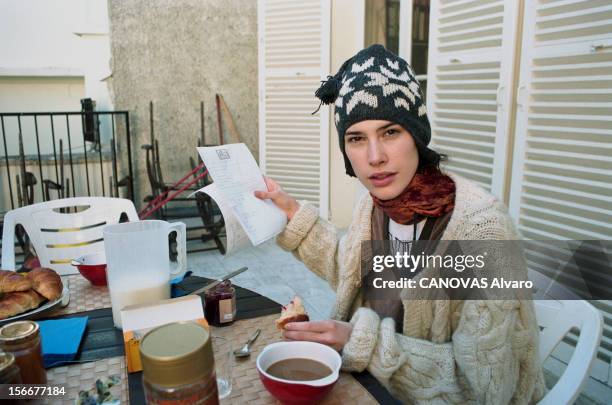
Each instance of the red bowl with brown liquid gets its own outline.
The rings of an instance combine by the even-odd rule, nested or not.
[[[331,391],[339,376],[342,361],[340,355],[333,349],[325,345],[313,342],[302,341],[280,342],[267,345],[257,357],[256,364],[262,383],[271,394],[283,404],[298,404],[302,405],[318,403]],[[269,367],[275,363],[289,359],[309,359],[322,363],[330,369],[331,374],[315,380],[298,381],[280,378],[273,375],[268,372]]]

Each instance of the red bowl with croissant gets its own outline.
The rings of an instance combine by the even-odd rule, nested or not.
[[[97,253],[88,254],[73,260],[71,265],[76,266],[82,276],[96,286],[107,286],[106,264],[105,252],[95,252]]]
[[[265,347],[256,359],[256,366],[263,384],[270,393],[283,404],[298,404],[302,405],[318,403],[330,392],[338,379],[342,362],[339,353],[328,346],[319,343],[304,341],[276,342]],[[308,369],[307,363],[318,363],[318,367],[323,367],[324,371],[320,373],[316,368]],[[309,375],[317,375],[317,379],[308,379]]]

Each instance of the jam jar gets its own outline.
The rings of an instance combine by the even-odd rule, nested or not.
[[[219,404],[215,367],[211,338],[207,330],[202,326],[193,322],[177,322],[160,326],[151,330],[141,338],[139,347],[143,369],[143,384],[146,401],[149,405],[180,405],[184,404],[213,405]]]
[[[10,353],[0,353],[0,384],[21,384],[22,382],[21,378],[20,371],[15,361],[15,357]]]
[[[0,352],[0,384],[5,384],[9,385],[22,384],[20,371],[15,361],[15,357],[10,353]],[[24,404],[26,400],[16,399],[4,399],[1,401],[3,405],[13,405]],[[6,395],[9,388],[8,386],[3,386],[5,387],[1,390],[3,395]]]
[[[41,340],[39,326],[36,322],[27,320],[23,321],[17,321],[0,327],[0,349],[5,352],[13,354],[16,363],[20,370],[22,383],[27,384],[47,384],[47,378],[46,371],[44,367],[41,345]]]
[[[236,305],[235,288],[232,286],[231,281],[228,280],[221,283],[215,287],[205,292],[205,316],[208,323],[215,326],[224,326],[232,324],[236,317]]]

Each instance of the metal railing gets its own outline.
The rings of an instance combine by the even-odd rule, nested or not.
[[[0,167],[0,211],[5,211],[40,201],[71,196],[122,196],[133,200],[134,182],[130,133],[129,115],[127,111],[97,111],[93,112],[30,112],[0,113],[0,129],[2,156]]]

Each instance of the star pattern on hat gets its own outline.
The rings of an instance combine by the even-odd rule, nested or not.
[[[359,73],[364,71],[373,66],[374,62],[374,58],[373,56],[371,57],[361,64],[359,64],[356,62],[353,63],[351,71],[355,73]]]
[[[415,81],[411,81],[408,86],[412,92],[415,96],[416,97],[421,98],[421,96],[419,90],[420,89],[419,84]]]
[[[349,114],[355,106],[361,103],[365,104],[373,108],[378,107],[378,99],[375,95],[368,92],[364,90],[360,90],[352,94],[351,98],[346,105],[347,114]]]
[[[383,74],[378,72],[366,72],[365,75],[370,77],[370,81],[364,84],[364,87],[378,86],[382,88],[382,94],[386,97],[399,91],[402,93],[414,104],[418,95],[418,85],[416,85],[416,95],[414,92],[414,87],[410,85],[415,82],[411,82],[408,87],[397,83],[390,83],[389,78]]]
[[[351,87],[351,83],[355,78],[357,76],[353,76],[353,77],[348,78],[343,84],[339,92],[339,96],[343,96],[354,90],[355,89]]]
[[[408,87],[402,85],[396,84],[390,84],[383,87],[383,95],[386,96],[393,94],[399,91],[400,92],[407,98],[409,99],[412,104],[415,104],[416,100],[415,96]]]
[[[397,61],[394,62],[392,61],[388,58],[386,58],[387,64],[389,67],[395,70],[399,70],[399,62]]]
[[[345,80],[340,90],[336,99],[335,104],[338,108],[342,108],[343,102],[343,97],[350,92],[354,90],[355,89],[351,87],[351,82],[355,79],[356,75]]]
[[[417,98],[421,97],[419,91],[419,85],[406,70],[396,73],[386,68],[383,64],[379,65],[379,72],[374,71],[370,72],[365,71],[374,65],[374,57],[371,57],[360,64],[354,61],[351,71],[358,73],[350,77],[345,76],[344,81],[337,98],[335,102],[336,108],[342,109],[344,102],[344,98],[355,89],[350,85],[361,72],[370,79],[362,87],[381,87],[382,97],[388,97],[400,92],[403,97],[394,97],[394,106],[403,108],[410,112],[410,103],[415,104]],[[351,99],[346,105],[346,112],[347,116],[360,103],[367,105],[374,108],[378,106],[378,96],[364,90],[360,90],[352,95]],[[400,71],[399,61],[394,62],[386,57],[386,63],[389,68]],[[340,117],[337,112],[335,116],[335,121],[339,123]],[[419,116],[424,115],[423,108],[418,109]],[[406,84],[396,83],[398,81]]]
[[[427,109],[425,104],[423,104],[419,107],[418,112],[418,116],[420,117],[427,114]]]
[[[366,72],[365,75],[369,77],[370,81],[364,84],[364,87],[379,86],[383,86],[389,83],[389,78],[382,74],[383,73],[375,72]]]
[[[398,97],[394,99],[394,103],[395,107],[403,107],[407,110],[410,111],[410,106],[408,102],[405,99]]]
[[[388,77],[399,81],[410,82],[411,78],[409,72],[405,71],[404,71],[399,75],[397,75],[388,69],[381,65],[380,68],[381,73]]]

